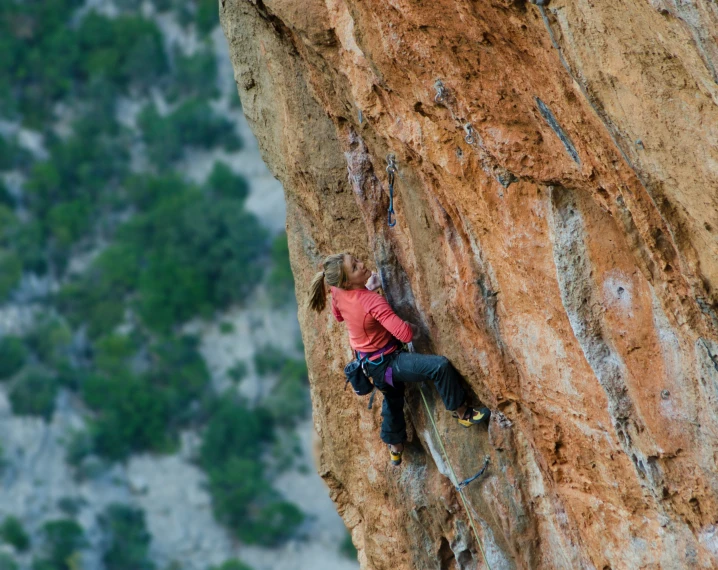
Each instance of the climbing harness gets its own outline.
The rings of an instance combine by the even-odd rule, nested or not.
[[[390,200],[387,215],[387,222],[389,227],[393,227],[396,225],[396,221],[393,202],[394,192],[394,187],[395,175],[397,171],[394,154],[388,154],[386,159],[388,164],[386,170],[388,175],[389,193]]]
[[[459,482],[448,455],[428,404],[422,385],[419,386],[422,399],[428,416],[432,425],[443,454],[445,458],[451,474],[450,480],[461,498],[464,508],[469,518],[470,524],[484,561],[488,569],[491,570],[491,566],[487,558],[480,538],[477,530],[476,525],[464,493],[464,488],[484,473],[489,463],[489,456],[485,457],[484,464],[480,471],[473,476],[460,482]],[[415,352],[412,343],[408,343],[407,347],[410,352]]]

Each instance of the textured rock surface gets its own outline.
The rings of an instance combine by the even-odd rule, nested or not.
[[[519,0],[456,1],[442,0],[221,0],[221,16],[243,105],[266,161],[286,188],[291,253],[300,299],[322,254],[348,249],[378,264],[388,296],[401,315],[422,325],[421,348],[449,356],[479,399],[498,411],[487,431],[463,432],[436,403],[434,414],[460,477],[472,474],[489,454],[489,474],[468,488],[468,495],[492,568],[710,568],[718,564],[718,419],[717,310],[718,294],[718,87],[716,83],[718,11],[712,0],[554,1],[538,7]],[[415,390],[407,406],[413,429],[405,464],[391,469],[378,437],[379,413],[341,389],[341,367],[350,358],[344,331],[327,313],[318,316],[299,310],[310,365],[315,423],[321,438],[321,473],[355,541],[363,568],[473,568],[483,566],[428,424]],[[384,156],[397,154],[397,227],[386,228],[388,197]],[[464,124],[470,122],[474,143],[466,143]],[[437,102],[437,78],[446,90]]]

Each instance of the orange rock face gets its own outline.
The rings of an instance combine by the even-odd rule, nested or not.
[[[489,456],[487,473],[465,489],[470,512],[492,569],[564,569],[713,568],[718,566],[718,144],[718,10],[712,0],[539,1],[540,6],[514,0],[221,0],[221,13],[244,109],[260,142],[264,158],[286,189],[291,257],[300,301],[322,255],[347,249],[379,268],[387,296],[400,315],[420,326],[419,350],[447,355],[463,375],[476,398],[495,411],[489,428],[463,430],[444,410],[433,389],[428,390],[432,413],[459,479],[475,473]],[[301,308],[300,316],[309,364],[315,423],[320,437],[320,470],[367,569],[484,568],[485,564],[416,388],[409,391],[406,412],[412,431],[402,467],[393,468],[379,439],[380,409],[342,389],[342,367],[351,357],[343,325]],[[396,227],[386,227],[388,193],[385,156],[397,155]]]

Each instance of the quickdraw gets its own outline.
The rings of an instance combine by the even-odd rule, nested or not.
[[[460,491],[483,474],[488,466],[489,462],[489,457],[486,455],[483,467],[474,475],[464,480],[455,486],[456,491]]]
[[[388,175],[389,195],[390,200],[387,215],[387,222],[389,227],[393,227],[396,225],[396,221],[393,202],[394,194],[394,187],[395,175],[397,171],[394,154],[388,154],[386,159],[388,164],[386,170]]]

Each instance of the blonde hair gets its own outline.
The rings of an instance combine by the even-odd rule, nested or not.
[[[320,312],[325,308],[327,291],[325,285],[343,288],[347,282],[348,278],[344,266],[344,262],[347,252],[329,255],[323,259],[322,266],[323,270],[316,273],[311,282],[308,303],[308,307],[315,311]]]

